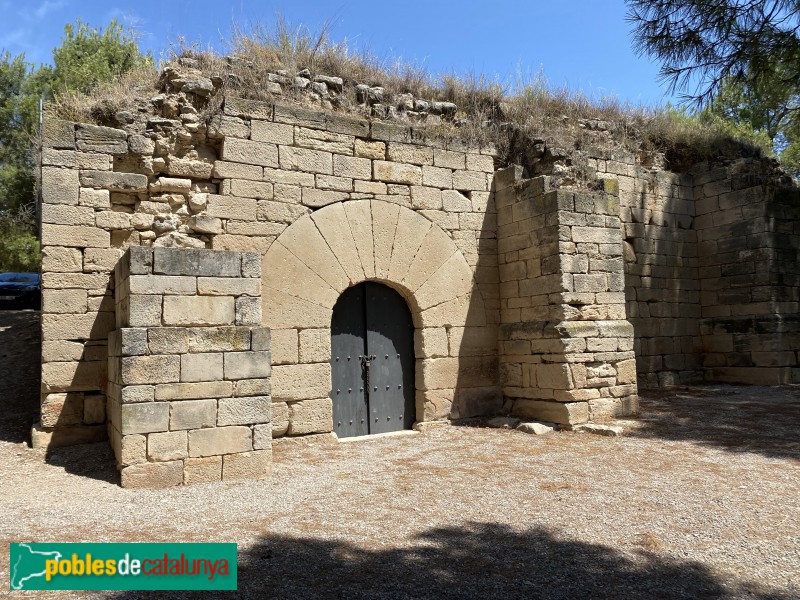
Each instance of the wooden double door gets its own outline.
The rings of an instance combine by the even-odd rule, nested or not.
[[[412,318],[406,302],[396,291],[380,283],[364,282],[348,289],[341,295],[334,308],[331,327],[333,427],[339,438],[390,432],[411,428],[415,420],[414,409],[414,369],[415,365]]]

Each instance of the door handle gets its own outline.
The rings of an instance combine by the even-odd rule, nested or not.
[[[364,369],[365,373],[366,392],[365,396],[365,400],[369,397],[370,383],[370,368],[372,360],[376,359],[375,355],[365,355],[360,357],[362,365],[362,369]]]

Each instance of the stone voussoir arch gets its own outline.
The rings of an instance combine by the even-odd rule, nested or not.
[[[264,324],[274,330],[329,329],[334,305],[343,291],[363,281],[380,281],[398,291],[408,302],[415,328],[463,326],[469,315],[484,315],[483,303],[474,280],[473,270],[455,243],[443,229],[422,215],[406,207],[380,200],[353,200],[342,203],[334,203],[298,219],[279,236],[263,257],[262,266]],[[273,395],[279,398],[285,394],[278,377],[273,382]],[[427,389],[425,369],[418,373],[417,389]],[[425,359],[424,350],[417,348],[416,359]],[[447,387],[456,387],[455,374],[452,382],[446,382]]]

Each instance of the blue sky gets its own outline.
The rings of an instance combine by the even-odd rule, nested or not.
[[[328,19],[332,21],[331,36],[336,41],[346,38],[355,48],[367,48],[382,58],[400,58],[425,66],[430,72],[482,73],[508,84],[520,75],[532,77],[541,69],[551,85],[566,86],[595,98],[610,95],[636,104],[657,105],[670,99],[657,78],[658,66],[646,58],[636,57],[631,49],[630,25],[625,22],[624,0],[563,0],[493,1],[383,2],[360,0],[302,0],[253,2],[218,0],[142,0],[135,2],[84,0],[0,0],[6,26],[0,32],[0,48],[16,54],[24,52],[31,62],[49,62],[52,48],[59,43],[65,24],[80,18],[94,26],[105,26],[113,17],[138,29],[142,48],[152,50],[156,58],[180,36],[222,52],[234,24],[245,27],[257,21],[268,25],[280,13],[293,25],[303,24],[316,32]]]

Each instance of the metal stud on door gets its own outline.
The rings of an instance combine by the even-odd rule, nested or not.
[[[345,437],[394,431],[411,428],[414,421],[414,375],[413,326],[410,312],[404,300],[397,292],[381,284],[366,282],[345,291],[334,308],[332,323],[332,367],[334,431],[341,437]],[[357,364],[352,360],[343,360],[344,355],[352,356],[358,350]],[[359,392],[355,393],[357,383]]]

